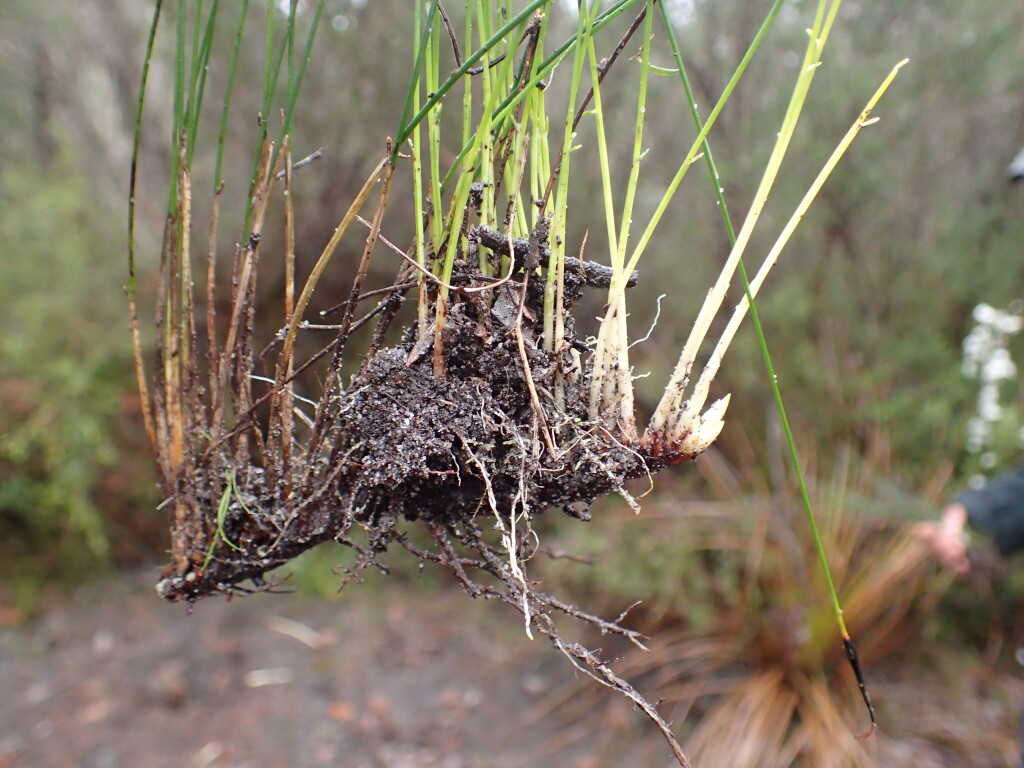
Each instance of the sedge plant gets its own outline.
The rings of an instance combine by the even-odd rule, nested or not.
[[[262,575],[322,541],[335,540],[359,553],[352,571],[379,566],[391,546],[449,568],[471,594],[499,597],[521,611],[527,634],[542,633],[582,671],[632,700],[661,729],[681,766],[689,762],[659,711],[592,651],[563,639],[551,615],[565,613],[642,646],[639,635],[619,621],[606,621],[541,592],[526,573],[539,544],[530,521],[550,505],[587,519],[591,500],[623,489],[627,481],[693,458],[711,446],[722,429],[729,395],[704,408],[712,381],[737,326],[799,220],[891,79],[880,88],[783,230],[687,397],[699,350],[728,290],[782,164],[840,4],[819,1],[802,67],[757,194],[649,424],[641,433],[634,412],[626,295],[688,170],[707,151],[706,138],[763,38],[775,8],[636,237],[633,225],[646,155],[644,140],[657,4],[654,0],[579,3],[567,41],[551,45],[559,6],[550,0],[531,0],[515,7],[491,0],[470,0],[458,20],[438,0],[413,6],[412,73],[398,126],[305,278],[298,280],[295,256],[294,161],[299,95],[324,5],[269,4],[262,25],[264,44],[263,94],[253,164],[230,264],[220,263],[219,233],[222,172],[236,64],[250,26],[247,2],[238,9],[218,132],[207,136],[202,118],[221,5],[176,1],[170,184],[154,324],[157,346],[151,377],[144,368],[135,279],[135,163],[129,218],[129,296],[143,413],[172,521],[171,562],[158,588],[167,599],[194,600],[207,594],[268,587]],[[577,135],[582,120],[593,120],[609,254],[607,265],[571,243],[573,169],[591,157]],[[612,176],[602,84],[630,59],[619,55],[638,40],[638,88],[628,179],[618,191]],[[360,244],[347,299],[329,310],[330,325],[306,320],[318,283],[357,229]],[[215,156],[206,239],[205,295],[196,298],[196,160],[204,150]],[[284,273],[283,324],[268,344],[256,343],[257,279],[271,269]],[[390,242],[384,213],[393,208],[392,181],[407,168],[411,177],[413,236],[405,249]],[[592,347],[576,333],[572,308],[588,290],[606,290],[606,309]],[[148,69],[165,0],[157,0],[140,95],[135,147],[138,156]],[[396,266],[392,285],[370,289],[370,266],[384,249]],[[283,244],[272,259],[264,242],[276,204],[283,214]],[[416,312],[398,341],[390,332],[408,292],[415,291]],[[308,353],[308,330],[331,330],[334,339]],[[226,323],[216,315],[218,289],[230,294]],[[302,399],[294,389],[302,383],[319,387],[318,397]],[[619,40],[605,57],[599,53],[612,29]],[[376,323],[369,340],[357,342],[359,328]],[[359,306],[373,297],[377,306],[359,316]],[[420,525],[431,546],[408,533]]]

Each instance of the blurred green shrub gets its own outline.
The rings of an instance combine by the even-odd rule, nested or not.
[[[23,577],[62,575],[109,560],[112,553],[110,527],[100,502],[104,485],[121,458],[118,416],[129,409],[132,379],[124,310],[120,289],[123,267],[119,238],[112,236],[113,221],[94,205],[90,181],[64,156],[46,170],[30,163],[8,165],[0,175],[0,244],[3,278],[0,282],[0,534],[0,559]],[[124,491],[138,483],[131,474],[113,480]]]

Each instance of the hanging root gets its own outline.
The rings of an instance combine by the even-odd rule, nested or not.
[[[540,631],[547,635],[555,647],[563,653],[576,668],[600,684],[618,692],[627,697],[650,718],[662,733],[680,766],[689,768],[690,764],[680,745],[672,732],[670,724],[664,720],[653,705],[629,683],[616,675],[606,663],[601,661],[592,651],[577,643],[564,643],[548,620],[546,628],[539,622]]]

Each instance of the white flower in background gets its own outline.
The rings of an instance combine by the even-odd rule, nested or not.
[[[979,387],[975,416],[969,421],[966,448],[969,453],[976,454],[982,453],[982,467],[989,470],[995,466],[995,454],[988,450],[992,442],[992,427],[1002,419],[1003,412],[1000,403],[1000,383],[1017,377],[1017,368],[1010,356],[1007,346],[1009,338],[1020,331],[1024,325],[1024,302],[1014,301],[1005,312],[983,303],[974,307],[973,318],[977,323],[964,340],[962,371],[967,378],[979,380]],[[971,487],[985,483],[982,475],[975,475],[971,480]]]

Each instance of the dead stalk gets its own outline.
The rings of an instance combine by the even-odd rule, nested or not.
[[[285,324],[290,323],[294,309],[295,253],[294,208],[292,177],[293,168],[290,141],[290,137],[285,136],[283,147],[284,162],[285,238],[285,277],[284,318]],[[291,387],[282,387],[280,395],[273,403],[270,422],[272,428],[280,431],[280,463],[282,483],[281,497],[286,499],[290,492],[290,477],[293,431],[292,396]],[[277,380],[282,381],[293,372],[293,361],[289,359],[284,361],[284,368],[277,371]],[[280,421],[274,418],[274,410]]]
[[[323,251],[305,283],[296,303],[280,353],[280,360],[286,362],[290,360],[298,328],[316,285],[323,272],[333,256],[342,238],[368,198],[382,171],[389,166],[389,155],[385,155],[376,165],[342,219]]]

